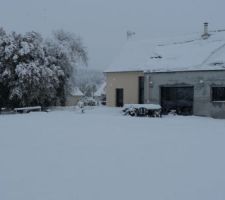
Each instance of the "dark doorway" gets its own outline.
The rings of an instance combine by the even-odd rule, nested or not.
[[[143,104],[144,102],[144,77],[139,77],[139,95],[138,102],[139,104]]]
[[[192,115],[193,113],[193,101],[194,93],[194,89],[195,88],[187,86],[189,87],[161,87],[161,104],[163,113],[166,114],[170,112],[171,110],[175,110],[177,114],[186,115]]]
[[[116,106],[119,107],[123,107],[124,101],[123,103],[124,93],[123,89],[116,89]]]

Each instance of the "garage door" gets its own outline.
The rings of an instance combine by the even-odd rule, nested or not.
[[[163,113],[167,113],[171,111],[172,110],[176,110],[177,113],[183,115],[192,115],[193,113],[193,104],[194,88],[192,87],[161,87],[161,104],[163,112]]]

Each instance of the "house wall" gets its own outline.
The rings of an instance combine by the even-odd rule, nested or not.
[[[220,86],[225,86],[225,71],[196,71],[194,72],[178,72],[156,73],[145,74],[145,101],[149,103],[149,102],[156,103],[160,104],[161,99],[160,90],[160,86],[166,86],[187,85],[194,86],[194,115],[205,116],[209,116],[217,118],[225,118],[225,102],[211,102],[211,86],[219,85]]]
[[[106,79],[107,83],[106,90],[106,96],[107,106],[116,106],[116,89],[119,88],[123,88],[124,90],[124,104],[131,104],[138,103],[138,97],[139,93],[138,89],[139,89],[138,81],[138,77],[140,76],[144,76],[142,72],[115,72],[111,73],[106,73]]]

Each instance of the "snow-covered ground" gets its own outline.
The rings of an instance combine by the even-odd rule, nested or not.
[[[106,108],[97,108],[82,114],[78,111],[57,111],[46,113],[36,113],[12,115],[0,115],[0,200],[213,200],[225,200],[225,120],[218,120],[209,118],[168,116],[161,118],[134,118],[121,115],[118,109]]]

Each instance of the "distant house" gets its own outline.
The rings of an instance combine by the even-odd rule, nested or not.
[[[175,109],[178,113],[185,114],[192,114],[202,116],[208,116],[225,118],[225,30],[212,31],[208,32],[208,24],[204,23],[204,34],[198,34],[188,35],[178,38],[173,38],[149,41],[131,41],[130,40],[114,63],[105,71],[107,83],[106,95],[108,106],[123,106],[124,104],[145,103],[156,103],[161,105],[165,113]]]
[[[69,93],[71,94],[67,95],[66,100],[66,106],[73,106],[77,104],[78,102],[84,95],[80,90],[80,89],[76,87]]]
[[[94,97],[97,101],[99,103],[105,104],[106,100],[106,82],[103,82],[99,87],[95,93],[94,92]]]

